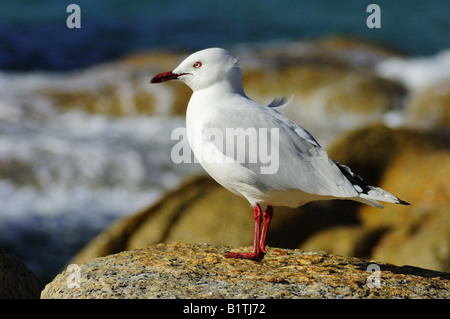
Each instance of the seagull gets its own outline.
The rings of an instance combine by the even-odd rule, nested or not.
[[[285,99],[276,99],[268,105],[259,104],[251,99],[245,94],[242,82],[242,71],[238,64],[238,59],[223,48],[209,48],[191,54],[172,71],[158,74],[151,79],[150,83],[160,83],[172,80],[178,80],[185,83],[193,92],[187,107],[186,116],[187,138],[194,154],[208,174],[221,185],[230,191],[248,200],[252,207],[255,224],[253,247],[253,251],[249,253],[227,252],[225,258],[240,258],[261,261],[266,253],[266,237],[273,214],[273,206],[298,207],[312,201],[336,199],[351,200],[364,203],[378,208],[383,208],[382,201],[405,205],[411,205],[380,188],[369,185],[358,175],[352,172],[350,168],[331,159],[326,152],[309,132],[295,122],[282,115],[278,110],[287,104]],[[274,169],[267,169],[267,160],[263,161],[263,150],[272,155]],[[244,156],[237,158],[244,147]]]

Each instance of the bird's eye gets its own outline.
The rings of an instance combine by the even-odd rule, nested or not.
[[[195,68],[200,68],[202,65],[202,63],[198,61],[194,63],[193,66]]]

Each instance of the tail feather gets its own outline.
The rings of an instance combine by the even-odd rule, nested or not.
[[[410,205],[408,202],[404,201],[392,194],[378,187],[370,186],[367,187],[370,189],[368,192],[359,192],[359,197],[363,199],[367,200],[371,202],[376,201],[378,205],[374,206],[376,207],[381,206],[380,208],[383,208],[383,205],[381,205],[378,201],[390,202],[392,203],[404,205]]]
[[[382,189],[378,187],[373,186],[366,184],[360,176],[352,172],[350,168],[335,161],[335,163],[344,175],[352,184],[359,196],[353,199],[370,205],[379,208],[385,207],[377,201],[391,202],[392,203],[404,205],[410,205],[409,203]]]

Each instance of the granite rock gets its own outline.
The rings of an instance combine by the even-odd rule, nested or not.
[[[41,298],[97,298],[101,299],[118,298],[254,298],[437,298],[450,298],[450,274],[406,266],[400,267],[389,264],[319,252],[269,248],[265,259],[260,262],[224,258],[223,254],[232,248],[223,246],[213,246],[205,244],[159,244],[150,247],[129,251],[94,259],[78,266],[78,285],[67,284],[73,282],[73,271],[66,270],[59,274],[42,292]],[[239,250],[250,250],[249,246]]]

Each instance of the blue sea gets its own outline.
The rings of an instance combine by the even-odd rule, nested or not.
[[[329,0],[309,1],[287,0],[283,1],[267,0],[221,1],[187,0],[146,1],[142,0],[105,0],[101,1],[75,0],[2,0],[0,7],[0,70],[64,70],[84,67],[117,58],[132,52],[161,48],[193,51],[205,47],[252,43],[282,43],[312,39],[327,35],[347,35],[375,41],[412,54],[427,55],[435,53],[450,43],[450,2],[446,0],[425,1],[421,0],[378,0],[351,0],[341,1]],[[367,8],[370,3],[378,3],[381,13],[381,28],[368,29],[366,22],[368,15]],[[65,23],[71,13],[65,11],[72,2],[80,6],[81,28],[69,29]]]
[[[122,79],[122,70],[103,70],[95,67],[138,52],[170,50],[188,52],[214,46],[247,48],[253,45],[282,46],[337,35],[358,38],[390,47],[417,59],[402,65],[387,66],[386,72],[408,84],[408,80],[430,78],[419,74],[448,78],[450,62],[450,32],[450,1],[348,0],[290,1],[260,0],[223,1],[177,0],[154,1],[132,0],[125,1],[113,0],[95,1],[89,0],[1,0],[0,8],[0,247],[15,254],[45,282],[51,280],[80,248],[94,236],[116,219],[147,207],[167,190],[174,187],[187,176],[203,172],[199,166],[174,165],[169,158],[174,141],[169,138],[173,129],[184,126],[184,118],[173,116],[133,116],[113,117],[100,114],[88,114],[80,110],[64,111],[56,109],[35,92],[67,85],[67,90],[93,90],[107,80],[116,82],[125,96],[130,89]],[[378,4],[381,11],[381,28],[368,28],[366,22],[370,13],[365,11],[370,3]],[[80,28],[68,28],[67,20],[72,13],[66,10],[71,3],[80,7]],[[144,74],[141,82],[147,85],[152,74]]]

